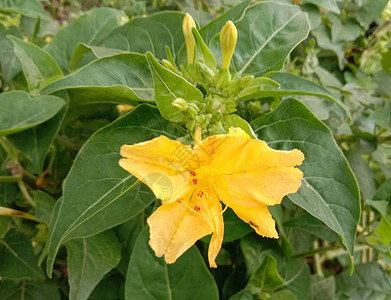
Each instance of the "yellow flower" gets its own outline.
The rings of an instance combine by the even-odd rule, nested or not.
[[[150,227],[150,245],[158,257],[165,256],[166,263],[172,263],[198,240],[207,235],[212,234],[208,254],[210,266],[216,267],[215,259],[222,245],[224,230],[222,203],[229,207],[244,221],[250,224],[259,235],[272,238],[278,238],[274,221],[266,206],[279,204],[285,195],[296,192],[300,186],[303,173],[294,167],[302,163],[304,156],[300,150],[284,151],[273,150],[264,141],[252,139],[240,128],[231,128],[228,134],[209,136],[193,148],[163,136],[144,142],[132,145],[121,146],[121,154],[124,158],[120,160],[119,165],[151,188],[157,198],[161,199],[162,204],[147,220]]]
[[[237,29],[234,24],[230,21],[228,21],[224,26],[221,31],[220,34],[220,41],[222,52],[223,59],[222,64],[222,68],[224,69],[228,69],[237,41],[237,36],[238,34]]]
[[[187,12],[184,18],[182,28],[185,39],[186,46],[188,59],[188,63],[191,64],[193,63],[194,59],[195,43],[195,39],[192,32],[192,28],[196,28],[195,23],[193,19]]]

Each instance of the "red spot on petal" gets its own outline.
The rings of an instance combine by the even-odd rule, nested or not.
[[[204,193],[202,192],[204,191],[199,191],[197,195],[198,197],[202,197]]]
[[[197,174],[193,171],[191,172],[192,176],[196,176]]]
[[[183,199],[184,198],[179,198],[176,200],[178,203],[182,203]]]
[[[254,227],[258,229],[259,229],[259,226],[251,221],[250,220],[249,224]]]
[[[200,211],[201,210],[199,206],[195,206],[194,209],[196,211]]]
[[[193,179],[193,181],[192,181],[195,186],[197,183],[197,179]]]

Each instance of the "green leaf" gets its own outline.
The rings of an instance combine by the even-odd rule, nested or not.
[[[128,23],[116,29],[106,38],[98,44],[103,47],[118,49],[130,52],[144,53],[150,51],[159,59],[166,58],[166,52],[165,47],[168,46],[175,58],[176,52],[177,54],[184,43],[184,37],[182,31],[182,26],[184,13],[180,12],[160,12],[144,18],[140,17],[132,20]]]
[[[36,211],[35,215],[37,220],[40,221],[45,222],[49,226],[50,222],[54,209],[56,202],[56,201],[53,197],[46,193],[42,191],[38,190],[32,192],[33,197],[37,207],[36,206]]]
[[[315,275],[311,275],[310,281],[311,285],[312,295],[312,300],[326,300],[335,299],[335,283],[334,276],[326,277],[328,278],[320,277],[319,275],[313,274]]]
[[[340,12],[340,10],[335,0],[301,0],[300,4],[311,3],[326,9],[331,12],[333,12],[339,14]]]
[[[29,167],[29,171],[40,175],[43,171],[44,162],[46,157],[53,142],[59,131],[69,106],[66,105],[53,117],[49,120],[37,126],[8,136],[7,139],[19,150],[25,155],[31,164]],[[67,95],[60,95],[63,97],[67,97]]]
[[[40,90],[46,83],[58,78],[62,76],[62,73],[55,60],[45,51],[37,46],[33,44],[24,42],[24,41],[13,36],[7,36],[12,42],[14,46],[14,51],[16,56],[19,60],[21,64],[23,72],[28,84],[28,89],[32,92],[36,92]]]
[[[73,71],[77,69],[81,66],[83,66],[89,63],[97,58],[101,58],[115,55],[125,52],[121,50],[96,46],[90,46],[83,43],[79,43],[76,47],[74,51],[71,59],[69,65],[70,70]]]
[[[154,97],[153,80],[144,55],[132,53],[125,53],[103,58],[95,61],[85,66],[79,70],[71,74],[53,82],[46,86],[42,91],[43,94],[49,94],[61,90],[67,90],[70,96],[72,102],[77,102],[78,104],[97,103],[124,103],[134,105],[136,101],[153,101]]]
[[[25,16],[37,18],[38,17],[42,19],[51,19],[50,17],[45,11],[39,1],[35,0],[0,0],[0,12],[11,13],[18,13]]]
[[[384,107],[377,108],[376,110],[371,113],[368,119],[373,122],[377,125],[385,129],[390,133],[391,133],[391,101],[386,101]]]
[[[375,193],[376,190],[375,181],[373,174],[367,163],[362,156],[358,148],[354,148],[349,151],[345,152],[345,156],[349,163],[351,168],[354,173],[358,183],[363,200],[371,199]]]
[[[206,299],[211,300],[219,298],[217,286],[213,278],[206,267],[205,263],[195,245],[188,250],[173,264],[166,264],[162,258],[158,258],[148,244],[149,236],[149,229],[147,225],[137,239],[133,253],[130,261],[125,284],[125,299],[157,299],[161,300],[170,299]]]
[[[95,287],[104,276],[107,273],[119,263],[121,256],[121,245],[118,240],[114,231],[110,230],[94,236],[78,239],[74,239],[66,243],[68,255],[68,266],[70,290],[69,299],[74,300],[82,300],[87,299]]]
[[[383,270],[379,264],[375,263],[364,264],[356,265],[354,274],[349,276],[349,272],[345,271],[335,277],[337,294],[344,294],[349,297],[343,299],[391,299],[391,279],[388,273]]]
[[[230,67],[234,72],[238,72],[244,75],[252,75],[259,77],[268,72],[281,70],[286,59],[289,54],[300,42],[306,38],[309,32],[309,24],[307,14],[301,11],[299,7],[273,2],[268,2],[264,1],[248,8],[242,18],[235,23],[238,31],[238,36],[237,43]],[[210,47],[217,61],[221,66],[222,57],[220,45],[218,36],[216,35],[211,42]]]
[[[131,144],[145,141],[152,137],[164,134],[173,139],[179,137],[179,132],[168,122],[161,117],[157,109],[148,105],[141,105],[134,109],[124,116],[98,131],[86,142],[80,151],[65,182],[62,202],[59,209],[58,215],[50,229],[48,242],[46,246],[48,252],[47,273],[51,274],[54,259],[60,244],[75,238],[90,236],[127,221],[139,213],[152,202],[155,198],[149,188],[139,183],[134,176],[125,171],[118,165],[120,148],[124,144]]]
[[[58,113],[65,104],[65,101],[58,97],[52,96],[43,96],[39,98],[31,98],[26,92],[18,91],[10,91],[12,92],[0,93],[0,105],[2,109],[0,111],[0,135],[7,135],[27,129],[42,123],[48,120]]]
[[[212,54],[209,49],[206,45],[201,36],[199,32],[194,28],[193,30],[193,34],[195,38],[196,43],[195,48],[195,56],[194,63],[197,64],[204,64],[213,72],[217,71],[216,70],[217,65],[215,60]]]
[[[331,32],[332,42],[335,43],[349,41],[353,41],[360,37],[361,32],[361,28],[360,24],[351,18],[346,18],[343,23],[339,16],[335,14],[329,14],[328,17],[332,24],[331,28]]]
[[[204,102],[204,98],[202,92],[195,87],[190,83],[180,76],[165,68],[155,59],[150,51],[147,55],[147,59],[153,75],[154,81],[156,103],[162,116],[166,119],[178,123],[185,123],[189,120],[189,116],[184,112],[172,106],[172,102],[177,98],[181,98],[190,103],[193,102],[199,103]]]
[[[271,72],[266,76],[280,84],[280,88],[272,90],[260,91],[253,98],[264,97],[272,97],[288,95],[312,95],[317,96],[333,101],[346,110],[344,104],[327,90],[321,86],[311,81],[307,80],[303,78],[289,73],[279,72]]]
[[[266,254],[274,255],[273,256],[280,261],[284,257],[280,247],[279,246],[277,241],[273,239],[264,238],[254,233],[253,234],[249,234],[241,238],[240,242],[240,246],[243,253],[247,269],[247,275],[251,276],[261,265]]]
[[[314,116],[302,103],[294,99],[287,99],[282,102],[276,110],[251,122],[252,126],[260,139],[265,140],[272,148],[283,150],[298,148],[305,154],[305,160],[299,168],[303,171],[304,175],[301,186],[297,193],[287,196],[295,203],[323,222],[339,235],[349,254],[353,255],[356,228],[360,214],[360,201],[357,183],[347,162],[327,127]]]
[[[42,270],[38,266],[38,260],[35,254],[31,243],[24,234],[18,232],[12,229],[5,236],[4,240],[0,240],[0,276],[4,279],[45,279],[45,276]]]
[[[253,274],[250,279],[246,287],[246,289],[250,290],[253,294],[259,294],[263,292],[269,293],[274,291],[281,287],[284,283],[284,280],[280,276],[277,269],[277,261],[274,257],[269,254],[267,254],[264,258],[262,263],[259,267]]]
[[[373,195],[373,200],[385,200],[391,203],[391,178],[389,178],[378,188],[374,196]]]
[[[199,32],[206,44],[210,42],[215,35],[219,34],[222,28],[226,22],[230,20],[234,22],[242,17],[243,14],[248,5],[251,3],[251,0],[244,0],[246,1],[241,1],[235,6],[230,9],[201,28]]]
[[[123,12],[110,8],[93,8],[75,22],[65,27],[56,34],[51,41],[44,49],[51,54],[60,66],[64,73],[69,73],[69,62],[73,54],[74,50],[79,43],[84,43],[90,45],[97,45],[98,41],[109,34],[116,28],[121,25],[122,20],[126,17]]]
[[[301,298],[297,298],[294,293],[293,293],[288,290],[281,290],[274,293],[273,294],[269,299],[272,300],[285,300],[287,299],[292,300],[303,299]]]
[[[310,280],[310,274],[311,274],[309,266],[306,261],[297,259],[290,259],[285,267],[283,279],[285,282],[284,287],[294,293],[297,297],[297,299],[310,299],[311,292],[310,287],[308,283]]]
[[[295,228],[302,230],[322,239],[326,241],[333,242],[338,240],[338,237],[336,233],[330,229],[322,222],[314,217],[311,214],[305,213],[289,220],[282,225]]]
[[[227,115],[223,116],[222,123],[224,128],[228,133],[229,128],[234,127],[239,127],[245,131],[250,137],[256,139],[257,137],[249,123],[245,120],[235,114],[230,114],[232,115]]]
[[[341,42],[337,43],[333,43],[331,37],[331,32],[329,28],[328,28],[326,24],[321,24],[321,25],[316,28],[316,29],[312,31],[312,33],[316,38],[318,44],[320,48],[328,50],[330,50],[335,53],[338,58],[338,64],[340,69],[343,69],[345,61],[345,59],[344,44]]]
[[[363,0],[360,2],[361,6],[359,10],[356,15],[357,16],[357,20],[361,23],[368,25],[374,21],[376,21],[387,4],[389,0],[379,0],[372,2],[374,1],[368,0]]]
[[[0,295],[2,296],[2,300],[34,300],[41,299],[60,300],[61,296],[57,286],[52,283],[40,281],[26,281],[24,280],[20,281],[2,280],[0,287]]]
[[[0,56],[1,72],[3,79],[5,85],[7,86],[10,82],[22,69],[19,61],[15,55],[13,48],[13,43],[6,37],[12,35],[21,38],[23,37],[20,29],[16,27],[11,26],[6,29],[1,23],[0,26]]]
[[[310,29],[312,30],[319,26],[321,23],[321,18],[322,16],[320,11],[318,7],[312,4],[308,3],[308,4],[301,5],[308,14],[309,21],[310,25]]]

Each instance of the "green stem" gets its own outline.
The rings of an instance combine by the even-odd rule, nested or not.
[[[321,258],[319,254],[320,253],[315,253],[313,257],[314,261],[314,269],[316,274],[322,277],[324,277],[324,276],[321,263]],[[314,243],[314,249],[318,249],[319,247],[319,243],[317,239]]]
[[[27,202],[33,207],[36,207],[36,205],[33,199],[29,193],[22,179],[17,182],[19,188]]]
[[[0,182],[18,182],[20,179],[21,181],[21,177],[19,176],[0,176]]]

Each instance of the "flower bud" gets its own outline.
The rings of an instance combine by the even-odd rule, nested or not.
[[[177,74],[179,73],[178,71],[171,62],[165,59],[162,60],[162,65],[173,72]]]
[[[185,111],[187,110],[189,105],[188,104],[183,98],[177,98],[173,101],[172,101],[171,105],[175,108],[181,111]]]
[[[123,112],[129,111],[129,110],[133,108],[131,105],[117,105],[117,109],[119,114]]]
[[[234,24],[230,21],[228,21],[224,26],[221,31],[220,34],[220,40],[222,52],[223,59],[222,66],[223,69],[228,69],[231,61],[232,57],[237,41],[237,30]]]
[[[194,60],[195,44],[195,39],[192,32],[192,28],[196,28],[195,23],[192,17],[187,13],[184,18],[182,28],[185,39],[188,61],[189,64],[192,64]]]

